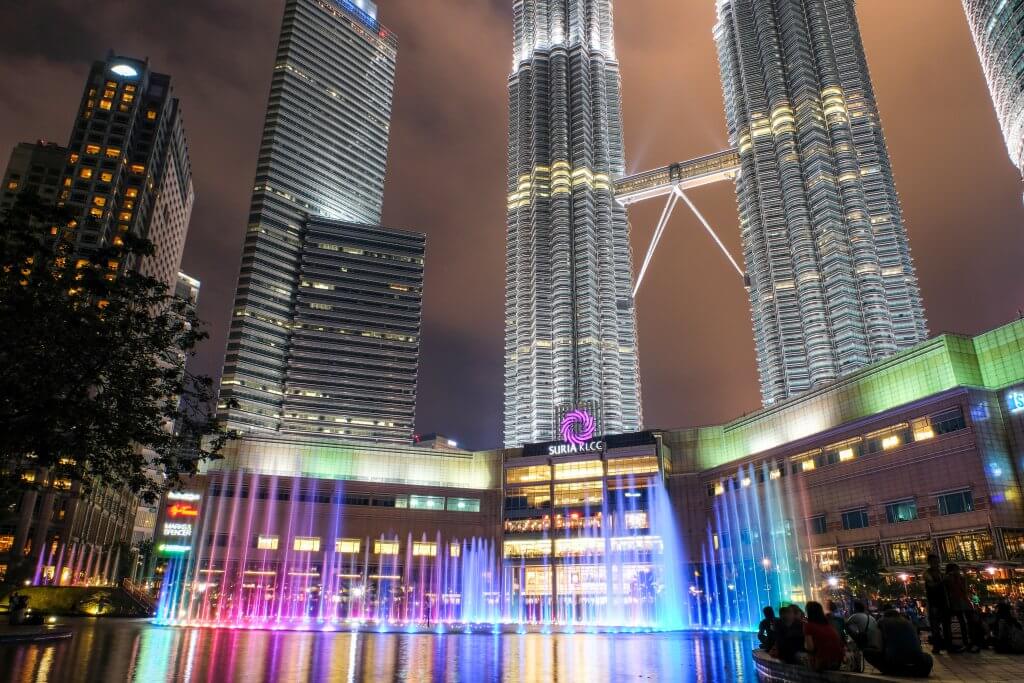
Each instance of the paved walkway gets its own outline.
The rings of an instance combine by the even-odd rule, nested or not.
[[[952,655],[948,653],[933,655],[935,663],[930,679],[916,679],[918,680],[982,683],[1019,683],[1024,680],[1024,655],[1002,655],[986,650],[977,654],[964,653]],[[871,667],[867,666],[865,671],[874,671]]]

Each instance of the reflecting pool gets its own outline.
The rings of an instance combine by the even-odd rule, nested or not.
[[[750,653],[755,640],[751,634],[703,633],[606,634],[553,634],[450,635],[394,633],[331,633],[159,628],[143,620],[73,620],[74,639],[56,644],[0,647],[0,680],[29,682],[66,681],[135,681],[155,683],[166,681],[245,682],[336,681],[384,682],[413,681],[447,682],[520,681],[602,683],[606,681],[755,682],[756,678]]]

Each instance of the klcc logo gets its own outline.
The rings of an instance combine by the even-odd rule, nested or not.
[[[594,418],[587,410],[576,409],[567,413],[560,424],[560,431],[562,439],[567,443],[549,446],[549,455],[556,455],[576,453],[601,452],[605,449],[604,441],[594,440],[596,429],[596,422]]]

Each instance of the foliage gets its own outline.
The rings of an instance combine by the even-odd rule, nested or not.
[[[866,597],[877,595],[883,585],[884,581],[881,573],[884,567],[882,561],[876,555],[869,553],[863,553],[850,558],[846,563],[845,581],[848,587],[855,596]]]
[[[209,377],[194,376],[185,371],[186,360],[206,335],[191,306],[168,293],[166,285],[132,267],[154,252],[153,244],[128,234],[87,256],[76,251],[74,239],[77,225],[59,210],[47,207],[33,196],[24,196],[0,220],[0,374],[4,377],[4,391],[0,393],[0,505],[11,506],[28,484],[32,472],[43,470],[51,481],[68,480],[127,488],[148,502],[195,471],[201,461],[215,457],[230,435],[218,425],[213,411],[214,387]]]

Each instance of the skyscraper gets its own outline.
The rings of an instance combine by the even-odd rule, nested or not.
[[[20,194],[26,192],[36,194],[43,203],[53,206],[57,199],[68,151],[59,145],[43,141],[34,143],[18,143],[12,151],[0,188],[0,213],[11,208]]]
[[[507,223],[504,440],[507,446],[555,438],[557,418],[568,409],[583,405],[598,416],[602,432],[615,433],[639,430],[642,422],[628,220],[624,209],[614,201],[612,179],[624,173],[619,67],[615,56],[612,0],[514,0],[514,61],[509,81],[510,124]]]
[[[424,236],[377,227],[381,215],[397,50],[397,39],[376,20],[376,6],[366,0],[287,0],[270,92],[221,385],[221,414],[232,428],[243,431],[314,434],[318,437],[411,442],[413,431]]]
[[[730,140],[740,153],[741,171],[736,187],[762,396],[766,406],[835,379],[924,340],[928,333],[921,298],[852,0],[718,0],[718,22],[715,29]]]
[[[1010,156],[1020,173],[1024,177],[1024,3],[1019,0],[963,0],[964,9],[977,49]]]
[[[128,232],[146,238],[155,245],[155,254],[139,263],[126,264],[165,283],[169,294],[174,294],[194,199],[191,170],[179,99],[173,96],[170,76],[150,71],[148,62],[110,54],[105,60],[93,62],[70,137],[68,158],[58,203],[72,210],[77,248],[84,253],[121,241],[121,235]]]

